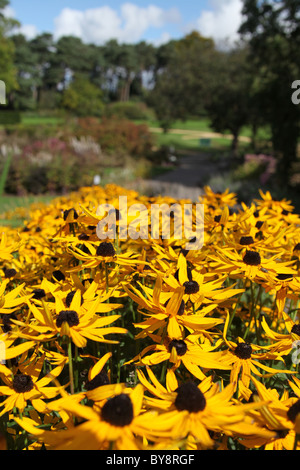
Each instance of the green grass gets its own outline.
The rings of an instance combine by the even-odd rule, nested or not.
[[[173,123],[170,128],[173,129],[191,130],[195,131],[206,132],[212,132],[212,128],[211,128],[209,120],[205,118],[197,120],[195,120],[189,119],[191,120],[184,121],[178,120]],[[160,128],[161,126],[158,120],[135,120],[134,122],[137,124],[146,124],[148,127],[153,128]]]
[[[215,132],[211,126],[209,118],[202,118],[200,119],[189,119],[185,121],[177,120],[171,125],[170,130],[178,129],[187,131],[208,132]],[[257,138],[264,140],[270,140],[271,133],[268,127],[258,128]],[[134,121],[137,124],[147,124],[151,128],[161,128],[160,124],[158,120],[150,120],[146,121],[142,120]],[[252,130],[250,126],[244,126],[241,131],[240,135],[242,136],[252,138]],[[230,133],[229,131],[222,133],[225,135]]]
[[[55,198],[51,195],[45,195],[33,196],[35,195],[25,196],[4,195],[0,197],[0,226],[11,226],[15,227],[22,226],[24,221],[29,214],[29,210],[32,204],[36,204],[41,203],[46,204],[50,202]],[[20,214],[16,214],[11,218],[7,218],[5,214],[13,211],[19,208],[26,209]]]
[[[25,125],[56,125],[64,121],[63,120],[63,119],[59,117],[51,116],[41,116],[35,115],[37,116],[31,115],[23,115],[21,119],[21,123]]]
[[[210,146],[200,146],[200,139],[196,139],[192,138],[190,139],[184,138],[185,134],[163,134],[156,134],[154,135],[156,146],[162,146],[173,147],[175,150],[182,151],[186,150],[191,151],[199,151],[208,152],[211,150],[227,150],[231,148],[232,142],[230,138],[216,138],[210,139]],[[244,148],[248,146],[244,142],[240,142],[239,147]]]

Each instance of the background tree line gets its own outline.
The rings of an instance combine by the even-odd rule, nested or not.
[[[105,105],[114,102],[127,102],[132,99],[144,102],[153,108],[163,128],[167,131],[175,120],[206,115],[210,120],[212,128],[218,132],[228,132],[232,134],[232,151],[236,153],[239,134],[245,125],[251,128],[254,148],[258,129],[263,126],[270,126],[272,151],[278,160],[278,174],[287,184],[293,164],[296,160],[299,135],[300,106],[295,106],[291,100],[293,82],[300,78],[300,0],[244,0],[243,20],[240,30],[240,42],[230,47],[217,47],[213,40],[194,32],[178,40],[172,40],[158,47],[143,41],[136,44],[121,44],[112,39],[102,46],[83,43],[79,38],[71,36],[63,37],[55,41],[51,34],[44,33],[31,40],[20,34],[12,34],[13,22],[0,13],[0,65],[1,77],[8,85],[8,107],[17,110],[36,110],[65,109],[79,116],[101,116]],[[8,4],[8,0],[0,0],[0,11]]]

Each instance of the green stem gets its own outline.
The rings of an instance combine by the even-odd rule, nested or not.
[[[236,313],[236,311],[240,302],[241,298],[243,294],[244,293],[241,293],[238,298],[236,302],[235,306],[230,316],[229,322],[228,325],[228,332],[230,329],[231,325]]]
[[[74,394],[74,375],[73,366],[72,347],[72,341],[70,336],[68,339],[68,349],[69,367],[69,372],[70,384],[70,388],[71,394]]]

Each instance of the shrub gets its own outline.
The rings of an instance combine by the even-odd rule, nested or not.
[[[151,150],[153,145],[152,136],[146,125],[137,125],[125,119],[108,118],[104,117],[101,121],[93,118],[79,119],[77,132],[79,136],[92,136],[101,146],[104,153],[117,153],[120,155],[129,155],[135,157],[147,157]]]
[[[140,120],[148,120],[154,118],[153,113],[144,103],[124,102],[118,102],[110,104],[106,107],[105,113],[105,117],[110,118],[115,117],[119,119]]]

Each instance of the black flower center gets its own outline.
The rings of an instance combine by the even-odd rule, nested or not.
[[[107,257],[111,257],[115,256],[115,250],[111,242],[102,242],[97,249],[97,256]]]
[[[101,371],[101,372],[97,374],[94,378],[86,383],[86,390],[89,391],[94,390],[94,389],[104,385],[108,385],[110,382],[108,376],[105,371]]]
[[[52,275],[55,280],[59,281],[63,281],[65,280],[65,276],[62,271],[58,270],[55,270]]]
[[[13,380],[13,389],[18,393],[23,393],[28,392],[32,390],[34,386],[32,378],[28,375],[24,374],[19,374],[21,375],[16,375]]]
[[[253,237],[251,236],[242,236],[239,243],[244,246],[249,245],[254,243]]]
[[[251,356],[252,352],[252,348],[250,344],[246,343],[239,343],[235,349],[234,354],[241,359],[249,359]]]
[[[125,426],[130,425],[134,417],[133,410],[133,406],[131,400],[129,396],[125,394],[121,394],[112,398],[106,402],[102,409],[101,414],[102,419],[110,424],[114,426],[121,427]]]
[[[68,310],[66,311],[61,311],[58,316],[56,320],[56,324],[59,329],[65,321],[66,322],[67,322],[70,327],[76,326],[79,324],[79,320],[78,315],[76,311]]]
[[[33,292],[34,296],[33,294],[32,300],[33,299],[39,300],[46,296],[45,290],[43,289],[35,289]]]
[[[2,330],[3,328],[4,333],[7,333],[11,331],[12,330],[12,326],[10,325],[14,324],[10,321],[12,320],[16,320],[18,318],[13,314],[9,315],[4,315],[2,320],[3,324]]]
[[[201,411],[203,411],[206,405],[206,400],[203,394],[199,388],[192,382],[187,382],[187,383],[180,385],[176,391],[177,392],[177,396],[175,400],[175,407],[180,411],[186,410],[191,413],[195,413]]]
[[[244,263],[251,266],[257,266],[261,264],[261,259],[260,254],[254,251],[247,251],[243,259]]]
[[[5,268],[4,272],[6,280],[7,279],[9,279],[14,277],[17,273],[17,271],[15,269],[11,268],[12,269],[7,269]]]
[[[182,300],[179,308],[177,312],[178,317],[179,316],[182,316],[184,314],[185,306],[185,302],[186,301]],[[169,300],[164,304],[165,308],[168,304],[169,302]]]
[[[189,294],[188,295],[192,294],[196,294],[199,290],[199,285],[196,281],[190,280],[191,281],[186,281],[183,285],[183,286],[185,289],[185,294]]]
[[[299,337],[300,335],[300,324],[294,324],[291,330],[291,332],[297,334]]]
[[[298,414],[300,411],[300,399],[298,399],[289,409],[287,412],[288,419],[294,423]]]
[[[88,241],[90,237],[88,237],[90,236],[84,233],[83,233],[79,235],[78,238],[80,241]]]
[[[169,344],[168,349],[171,354],[173,347],[175,348],[178,355],[181,356],[185,355],[185,354],[187,351],[187,347],[186,343],[182,340],[172,340]]]
[[[69,308],[76,293],[76,291],[72,291],[68,293],[66,297],[66,306]],[[83,300],[81,297],[81,305],[83,304]]]
[[[293,275],[291,274],[279,274],[275,277],[279,280],[283,280],[282,281],[289,279],[292,279],[293,277]]]

